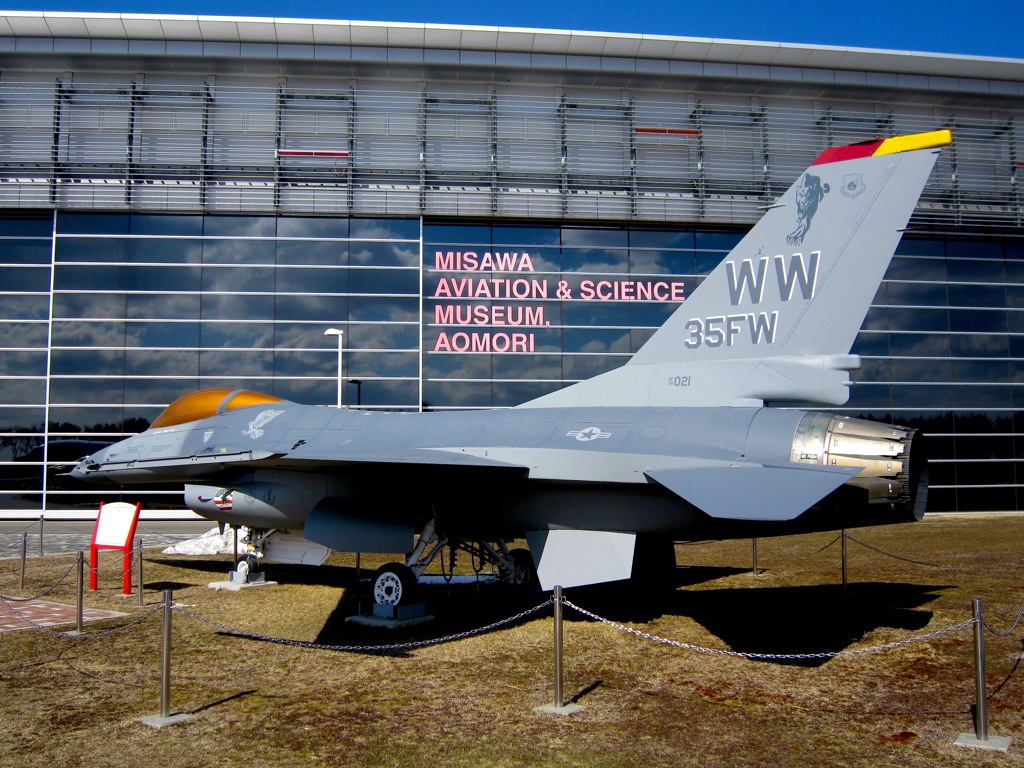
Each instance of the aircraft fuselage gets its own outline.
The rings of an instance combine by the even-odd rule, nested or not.
[[[784,513],[777,511],[776,487],[768,482],[762,498],[755,488],[732,502],[746,507],[725,514],[714,499],[729,495],[731,485],[757,486],[766,467],[843,467],[840,454],[831,448],[832,416],[812,412],[763,408],[654,408],[592,407],[413,413],[389,413],[308,406],[282,401],[244,408],[182,424],[150,429],[85,459],[75,471],[81,478],[120,484],[175,481],[186,483],[186,501],[199,514],[225,523],[261,528],[301,529],[314,507],[327,505],[335,514],[408,523],[411,527],[435,515],[441,523],[478,536],[517,536],[528,530],[570,528],[658,533],[680,539],[740,535],[781,523],[794,530],[837,527],[836,513],[845,507],[874,512],[859,519],[860,525],[914,517],[898,491],[910,482],[910,437],[893,449],[892,427],[873,425],[876,436],[862,437],[854,467],[835,479],[834,487],[859,482],[868,448],[885,457],[895,492],[879,497],[861,485],[829,490]],[[810,507],[829,507],[830,514],[819,524],[797,518]],[[838,420],[841,425],[868,424],[854,420]],[[803,475],[792,469],[795,484]]]

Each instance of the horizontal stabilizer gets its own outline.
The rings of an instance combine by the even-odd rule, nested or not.
[[[794,519],[859,472],[860,467],[837,467],[793,464],[785,466],[760,466],[744,465],[691,469],[658,469],[644,472],[648,478],[668,489],[713,518],[754,521],[785,521]]]
[[[526,536],[537,571],[542,590],[551,590],[556,586],[571,587],[626,579],[630,578],[636,537],[633,533],[579,530],[551,530],[547,531],[527,531]]]

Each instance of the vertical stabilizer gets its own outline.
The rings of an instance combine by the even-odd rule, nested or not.
[[[527,403],[526,407],[589,405],[644,405],[673,406],[759,405],[766,401],[815,401],[838,406],[848,399],[849,371],[859,366],[859,358],[848,353],[936,160],[939,148],[952,142],[950,132],[943,130],[839,147],[824,151],[718,266],[624,367]]]

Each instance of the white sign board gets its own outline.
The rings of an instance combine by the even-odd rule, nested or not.
[[[101,503],[93,540],[93,546],[123,549],[129,545],[136,523],[139,505],[123,502]]]

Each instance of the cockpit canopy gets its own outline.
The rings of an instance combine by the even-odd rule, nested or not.
[[[282,398],[246,390],[225,389],[202,390],[180,397],[168,406],[150,425],[150,429],[166,427],[190,422],[220,414],[230,410],[267,403],[280,402]]]

